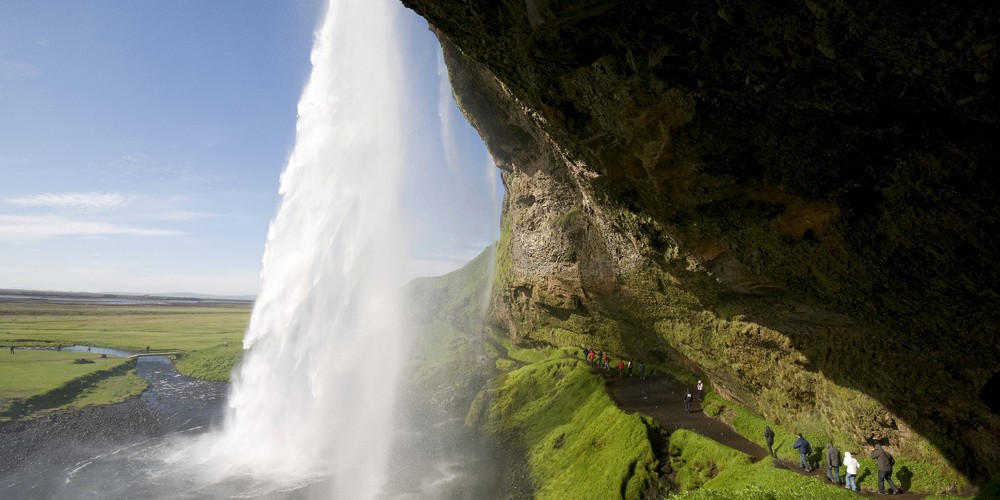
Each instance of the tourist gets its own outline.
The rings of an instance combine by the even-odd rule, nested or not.
[[[690,413],[693,400],[693,397],[691,392],[689,388],[686,392],[684,400],[685,404],[686,412]]]
[[[837,485],[841,484],[840,483],[839,470],[841,463],[840,451],[834,447],[833,442],[828,442],[826,449],[826,454],[828,465],[827,476],[830,481]]]
[[[14,344],[13,346],[12,344],[10,347],[9,345],[10,354],[14,354],[15,348]]]
[[[645,367],[644,363],[640,361],[639,364],[639,375],[641,380],[646,378],[645,377]]]
[[[697,383],[697,387],[699,402],[702,402],[704,398],[704,386],[702,381],[698,379]]]
[[[876,460],[878,473],[878,490],[879,494],[885,494],[885,488],[884,483],[888,482],[894,494],[898,494],[900,491],[891,478],[893,467],[895,462],[893,456],[882,448],[880,444],[875,444],[870,457]]]
[[[774,431],[767,424],[764,431],[764,435],[768,449],[769,456],[775,457],[775,454],[773,450],[773,446],[775,435]]]
[[[629,376],[631,377],[633,373],[633,365],[631,360],[628,360],[627,363],[626,369],[627,371]]]
[[[807,472],[811,472],[811,467],[807,459],[807,457],[812,451],[810,444],[803,436],[801,433],[797,433],[798,438],[791,447],[798,449],[800,456],[800,467]]]
[[[860,465],[857,459],[852,456],[850,452],[845,452],[843,463],[846,469],[845,488],[849,489],[853,491],[858,491],[856,480],[856,478]]]
[[[624,370],[625,364],[624,366],[624,361],[620,358],[619,361],[617,365],[619,372],[619,378],[623,377]]]

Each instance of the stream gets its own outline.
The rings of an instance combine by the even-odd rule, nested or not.
[[[148,389],[140,396],[121,403],[97,407],[30,420],[0,423],[0,498],[37,499],[59,498],[76,499],[103,498],[183,498],[178,489],[177,478],[163,473],[161,451],[176,438],[204,433],[222,421],[229,384],[196,380],[178,373],[171,360],[164,356],[137,357],[136,372],[150,383]],[[89,352],[126,357],[128,352],[92,347]],[[88,352],[88,346],[63,346],[61,350],[73,352]]]

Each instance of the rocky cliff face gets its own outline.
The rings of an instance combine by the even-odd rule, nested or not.
[[[493,318],[517,340],[585,344],[640,358],[671,358],[707,375],[715,389],[779,422],[826,426],[857,444],[883,442],[901,453],[945,460],[974,479],[1000,472],[1000,403],[989,391],[1000,372],[997,169],[1000,158],[1000,116],[995,65],[1000,42],[1000,9],[984,1],[846,2],[832,0],[790,2],[712,1],[402,0],[427,19],[442,41],[457,99],[501,167],[506,189]]]

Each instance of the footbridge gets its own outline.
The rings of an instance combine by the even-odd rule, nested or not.
[[[128,358],[135,358],[151,356],[176,356],[182,354],[182,351],[170,350],[149,350],[147,351],[142,351],[136,352],[128,356]]]

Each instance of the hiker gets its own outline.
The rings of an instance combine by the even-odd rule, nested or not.
[[[644,363],[640,361],[639,364],[639,373],[640,379],[645,379],[645,367]]]
[[[693,398],[692,394],[689,388],[686,392],[684,400],[685,404],[686,412],[690,414]]]
[[[588,359],[589,349],[585,347],[583,347],[582,349],[583,359],[586,361]]]
[[[619,372],[619,378],[623,377],[624,370],[625,364],[624,366],[624,361],[620,358],[619,361],[617,365]]]
[[[797,433],[798,438],[791,447],[799,450],[800,458],[800,464],[803,470],[807,472],[811,472],[811,467],[806,456],[812,452],[811,446],[801,433]]]
[[[146,350],[146,351],[148,354],[150,350],[150,346],[147,345]]]
[[[826,449],[826,454],[828,465],[827,476],[830,481],[837,485],[840,485],[839,469],[841,465],[840,451],[834,447],[833,442],[828,442]]]
[[[633,365],[631,360],[628,360],[627,363],[626,369],[629,377],[632,377],[633,373]]]
[[[591,350],[588,355],[588,361],[591,365],[592,364],[595,362],[595,356],[596,358],[595,351]]]
[[[884,450],[879,444],[875,444],[870,457],[876,460],[878,472],[878,490],[879,494],[885,494],[885,488],[884,483],[888,482],[894,494],[898,494],[900,491],[891,478],[894,463],[894,459],[891,454]]]
[[[10,347],[9,345],[10,354],[14,354],[15,348],[14,344],[13,346],[12,344]]]
[[[769,455],[775,458],[775,454],[773,451],[773,446],[775,435],[774,431],[767,424],[764,431],[764,435],[768,449]]]
[[[704,386],[701,380],[697,380],[697,387],[699,402],[702,402],[704,398]]]
[[[610,357],[608,353],[604,353],[603,356],[603,365],[605,370],[609,370],[610,368]]]
[[[856,478],[860,464],[857,459],[852,456],[850,452],[845,452],[843,463],[846,469],[845,488],[849,489],[853,491],[858,491],[856,480]]]

